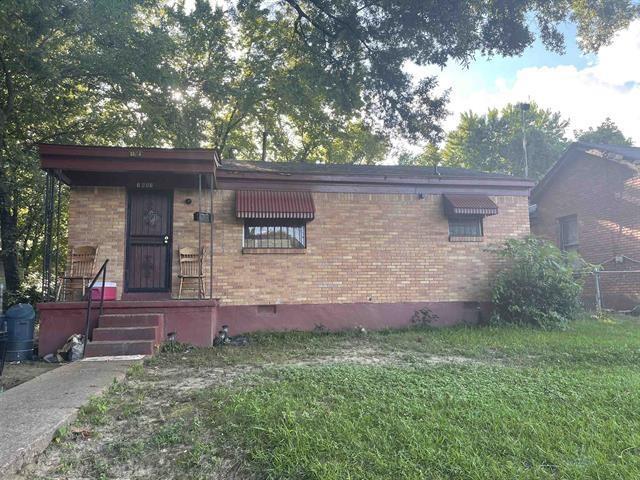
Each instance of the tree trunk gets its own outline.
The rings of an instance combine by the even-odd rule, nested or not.
[[[10,197],[7,190],[5,175],[0,167],[0,233],[2,248],[0,259],[3,263],[6,283],[6,287],[8,291],[18,291],[22,282],[19,274],[17,240],[17,219],[11,213]]]
[[[21,282],[19,271],[17,240],[18,229],[17,224],[17,217],[12,214],[11,197],[9,193],[8,182],[5,173],[4,151],[5,143],[6,127],[14,108],[15,92],[13,80],[4,58],[0,55],[0,69],[3,73],[6,92],[6,100],[0,111],[0,243],[2,247],[0,254],[0,259],[3,263],[7,291],[17,291],[20,287]]]

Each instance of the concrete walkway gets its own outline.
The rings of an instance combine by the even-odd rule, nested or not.
[[[89,359],[65,365],[41,375],[27,382],[0,394],[0,477],[5,478],[19,470],[47,447],[57,429],[71,423],[76,417],[79,408],[87,402],[91,396],[98,395],[110,386],[114,380],[123,379],[129,367],[140,358],[130,358],[122,359],[117,357],[109,360],[93,361]]]

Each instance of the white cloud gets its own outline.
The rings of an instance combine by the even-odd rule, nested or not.
[[[583,129],[600,124],[608,116],[619,126],[626,136],[632,137],[636,144],[640,144],[640,64],[637,60],[640,56],[640,21],[636,21],[627,29],[617,34],[612,43],[602,49],[588,66],[581,68],[569,64],[551,67],[531,67],[518,70],[512,83],[498,76],[494,85],[486,86],[474,83],[464,76],[470,72],[457,67],[449,67],[440,73],[441,87],[452,87],[449,109],[453,114],[445,121],[445,129],[455,128],[460,113],[469,110],[482,112],[491,107],[500,107],[508,103],[530,100],[537,102],[542,107],[561,112],[571,123],[568,133],[571,137],[574,129]],[[437,73],[426,69],[416,69],[416,74]]]

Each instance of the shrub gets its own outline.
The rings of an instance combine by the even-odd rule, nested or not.
[[[569,254],[562,252],[549,242],[533,237],[521,240],[509,239],[498,252],[499,256],[506,259],[508,266],[497,275],[492,295],[494,306],[493,322],[526,325],[544,328],[564,327],[568,321],[572,320],[580,310],[580,297],[582,289],[582,277],[580,273],[587,265],[574,253]]]

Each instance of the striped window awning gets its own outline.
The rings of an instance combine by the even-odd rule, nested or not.
[[[314,218],[315,210],[313,199],[310,192],[291,191],[277,191],[258,190],[254,191],[236,191],[236,218],[288,219],[298,219],[311,220]]]
[[[484,195],[456,194],[444,194],[444,207],[446,216],[455,216],[468,215],[483,216],[496,215],[498,212],[498,207],[488,196]]]

